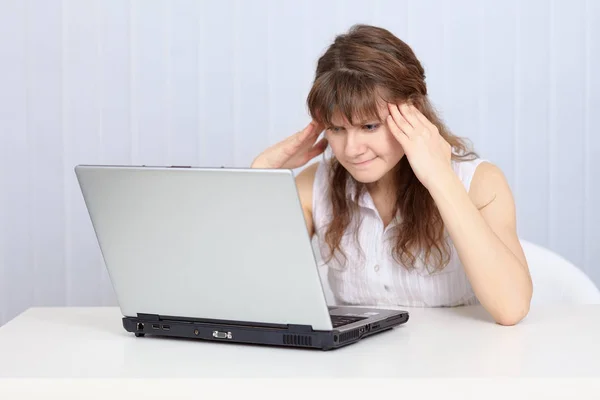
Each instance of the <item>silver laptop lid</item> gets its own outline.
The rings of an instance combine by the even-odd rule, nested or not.
[[[331,330],[332,326],[309,236],[307,231],[292,172],[287,170],[98,166],[77,166],[75,170],[122,313],[126,316],[135,316],[139,313],[184,317],[266,323],[311,325],[315,330]]]

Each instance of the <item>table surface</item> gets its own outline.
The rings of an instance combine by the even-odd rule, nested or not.
[[[333,351],[283,348],[208,342],[195,340],[150,337],[138,338],[122,329],[120,309],[113,308],[32,308],[0,328],[0,377],[55,377],[60,378],[83,377],[92,378],[145,377],[185,378],[190,377],[291,377],[406,377],[600,377],[600,305],[533,308],[527,318],[516,326],[506,327],[495,324],[480,306],[437,309],[409,309],[412,318],[405,325]]]

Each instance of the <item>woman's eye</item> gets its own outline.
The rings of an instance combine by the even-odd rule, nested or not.
[[[331,127],[327,129],[330,131],[336,133],[340,132],[344,129],[340,127]]]
[[[380,125],[381,124],[366,124],[365,126],[364,124],[364,129],[366,129],[368,131],[373,131],[377,129]]]

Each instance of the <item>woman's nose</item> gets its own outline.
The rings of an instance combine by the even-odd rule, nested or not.
[[[346,143],[345,150],[347,158],[352,158],[361,155],[365,150],[365,146],[363,142],[359,136],[355,132],[348,131],[346,137]]]

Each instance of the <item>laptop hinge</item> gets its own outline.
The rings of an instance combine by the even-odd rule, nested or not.
[[[311,325],[300,325],[288,324],[288,328],[290,331],[299,332],[312,332],[314,331]]]
[[[137,313],[137,317],[141,319],[153,321],[159,321],[160,319],[158,315],[152,314]]]
[[[239,321],[220,320],[210,319],[187,318],[183,317],[163,316],[153,314],[137,313],[137,318],[149,321],[176,321],[188,323],[198,323],[235,326],[244,327],[279,329],[287,329],[294,332],[314,332],[312,326],[308,325],[282,324],[254,323]]]

